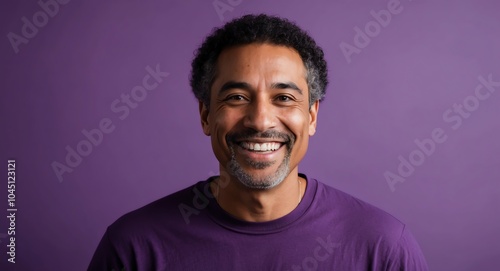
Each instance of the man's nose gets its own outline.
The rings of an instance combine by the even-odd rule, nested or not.
[[[264,99],[259,99],[251,102],[247,109],[246,115],[244,121],[244,126],[255,130],[259,132],[263,132],[275,127],[277,118],[276,117],[276,111],[271,101],[267,101]]]

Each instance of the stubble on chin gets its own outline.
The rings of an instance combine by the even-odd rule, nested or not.
[[[251,174],[244,169],[236,159],[234,145],[230,143],[229,148],[231,152],[231,159],[229,162],[227,167],[229,171],[229,174],[236,178],[238,181],[246,187],[252,189],[271,189],[279,184],[287,177],[290,172],[289,164],[290,160],[291,148],[287,145],[287,152],[282,162],[279,166],[277,170],[273,173],[266,176],[256,176]],[[275,164],[277,161],[269,162],[256,162],[258,161],[247,160],[246,163],[252,167],[257,170],[263,170]]]

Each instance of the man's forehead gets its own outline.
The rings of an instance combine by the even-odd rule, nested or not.
[[[214,76],[214,81],[222,71],[226,74],[240,75],[241,71],[251,68],[256,68],[251,64],[259,65],[262,72],[267,71],[267,67],[271,71],[273,67],[276,67],[275,71],[292,74],[297,71],[306,78],[307,70],[301,57],[295,49],[289,46],[266,43],[249,43],[251,44],[246,44],[228,47],[221,51],[216,61]],[[265,67],[265,71],[261,69]]]
[[[299,53],[296,49],[290,46],[283,44],[279,44],[268,42],[251,42],[253,43],[240,44],[228,46],[223,48],[220,52],[217,58],[218,61],[221,57],[221,55],[225,55],[231,52],[237,51],[242,49],[243,48],[257,48],[261,47],[278,49],[279,50],[274,50],[275,54],[285,54],[285,52],[289,52],[287,53],[293,52],[293,54],[296,54],[302,61],[302,58]]]

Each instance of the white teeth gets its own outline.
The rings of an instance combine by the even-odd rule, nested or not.
[[[268,143],[259,143],[247,142],[243,142],[240,144],[243,148],[255,151],[265,152],[268,151],[273,151],[279,149],[281,145],[281,143],[274,142]]]

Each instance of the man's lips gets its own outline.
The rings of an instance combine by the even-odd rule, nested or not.
[[[284,143],[283,142],[271,141],[260,142],[256,141],[243,141],[236,144],[240,145],[239,146],[246,150],[257,152],[264,152],[275,151],[279,149]]]
[[[253,138],[242,138],[238,140],[230,141],[230,145],[236,146],[235,150],[236,154],[243,155],[241,156],[245,161],[262,162],[271,163],[280,157],[285,154],[281,151],[291,142],[284,138],[272,137],[255,137]]]
[[[285,144],[280,142],[272,142],[260,143],[244,141],[237,144],[235,150],[237,156],[241,155],[240,158],[247,162],[251,161],[253,162],[257,162],[272,163],[278,159],[284,154],[283,149],[285,148]]]

